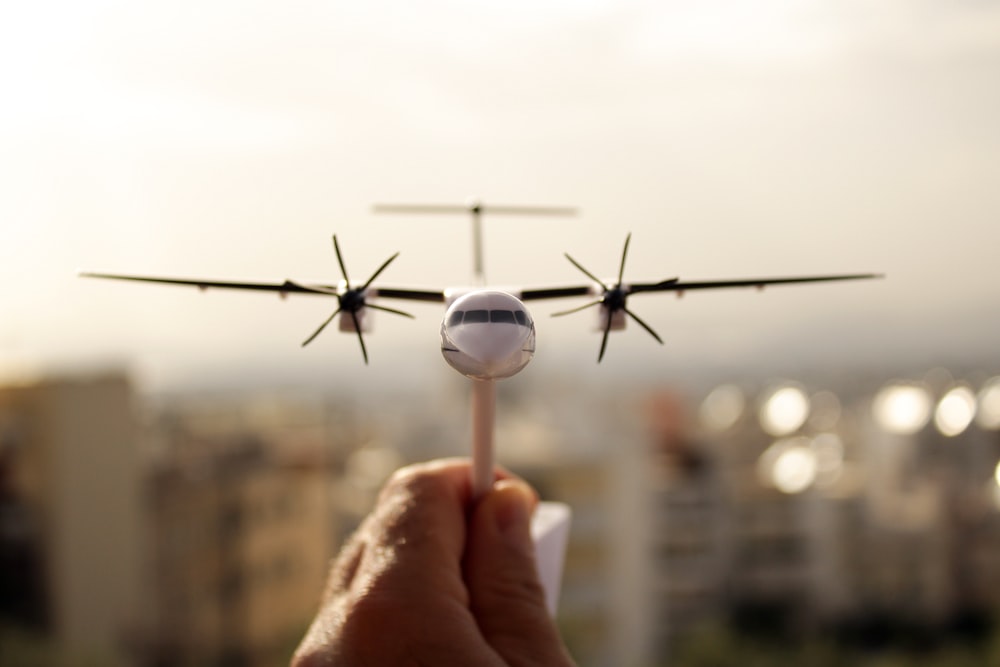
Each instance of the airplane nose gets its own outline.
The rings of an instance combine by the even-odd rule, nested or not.
[[[443,356],[450,365],[464,375],[477,379],[502,379],[516,374],[531,360],[535,347],[535,333],[532,319],[523,304],[515,297],[504,292],[490,290],[470,293],[455,301],[446,313],[441,330]]]

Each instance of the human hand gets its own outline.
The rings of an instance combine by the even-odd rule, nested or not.
[[[573,664],[547,611],[543,591],[538,578],[529,524],[538,498],[527,484],[505,473],[476,504],[471,497],[469,462],[453,459],[410,466],[397,472],[382,490],[377,505],[335,560],[321,608],[292,660],[292,667],[420,665],[430,667],[446,665],[509,666],[546,665],[565,667]]]

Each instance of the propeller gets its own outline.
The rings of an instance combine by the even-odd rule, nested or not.
[[[651,335],[658,342],[662,345],[663,341],[657,333],[644,321],[627,307],[627,297],[633,291],[629,286],[623,285],[622,280],[631,236],[630,232],[626,238],[622,255],[617,281],[614,286],[609,286],[584,267],[566,252],[565,257],[579,270],[599,285],[604,291],[600,298],[584,305],[560,312],[554,313],[553,316],[562,316],[577,312],[598,305],[603,305],[607,312],[599,354],[598,363],[602,360],[605,353],[614,315],[617,311],[623,311]]]
[[[336,235],[333,235],[333,243],[336,256],[346,287],[343,291],[332,290],[314,286],[302,286],[313,292],[335,295],[338,300],[338,307],[302,344],[303,348],[318,336],[335,317],[342,312],[349,313],[354,324],[365,363],[368,364],[368,356],[359,320],[358,314],[364,307],[413,318],[412,314],[399,310],[366,302],[365,292],[371,284],[398,256],[398,252],[389,257],[368,279],[361,287],[352,288],[339,246]]]

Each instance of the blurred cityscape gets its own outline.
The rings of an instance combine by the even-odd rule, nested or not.
[[[499,386],[498,460],[531,482],[545,499],[566,501],[574,510],[558,622],[580,667],[759,664],[847,665],[892,656],[901,664],[1000,664],[994,621],[1000,596],[1000,377],[934,368],[897,378],[842,374],[774,380],[587,390],[570,375]],[[371,507],[383,479],[406,462],[463,454],[469,424],[453,405],[468,402],[463,380],[399,401],[308,392],[250,391],[148,396],[123,372],[50,378],[0,387],[0,665],[286,665],[316,609],[329,560]]]

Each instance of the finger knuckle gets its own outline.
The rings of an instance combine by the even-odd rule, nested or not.
[[[440,477],[425,466],[417,464],[402,468],[393,473],[386,485],[384,490],[387,496],[400,495],[414,497],[422,497],[429,494],[437,494],[443,492],[446,486]]]
[[[488,595],[494,600],[502,600],[504,605],[509,605],[513,607],[538,607],[544,605],[544,591],[539,581],[535,577],[519,576],[515,577],[496,577],[491,579],[487,585]]]

